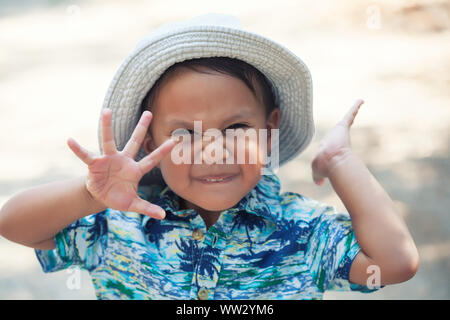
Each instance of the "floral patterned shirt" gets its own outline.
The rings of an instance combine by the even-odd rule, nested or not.
[[[297,193],[289,192],[280,193],[280,182],[276,174],[262,176],[258,184],[235,206],[222,212],[217,222],[207,229],[201,216],[194,209],[180,209],[180,198],[166,185],[139,186],[138,193],[141,197],[166,209],[166,219],[157,220],[141,214],[110,209],[84,217],[68,226],[54,236],[55,248],[51,250],[34,249],[44,272],[52,272],[75,266],[88,270],[98,299],[321,299],[325,290],[354,290],[369,292],[378,290],[348,282],[351,264],[360,249],[354,234],[349,214],[337,212],[334,208]]]

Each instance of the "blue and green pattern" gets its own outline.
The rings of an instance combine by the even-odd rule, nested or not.
[[[167,185],[139,186],[139,196],[162,207],[166,212],[165,220],[158,220],[133,212],[126,212],[110,209],[85,217],[71,224],[55,236],[55,250],[34,250],[45,273],[52,272],[75,266],[89,270],[98,299],[196,299],[201,287],[207,290],[209,299],[321,299],[325,290],[356,290],[368,293],[377,290],[348,282],[350,267],[360,248],[355,237],[349,215],[337,212],[334,208],[302,195],[291,192],[280,193],[280,182],[276,174],[263,176],[257,185],[234,207],[222,212],[217,222],[207,230],[203,219],[192,209],[180,209],[180,198]],[[199,239],[192,236],[194,229],[201,229],[205,235]]]

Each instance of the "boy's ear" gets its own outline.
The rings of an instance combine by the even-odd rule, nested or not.
[[[270,153],[271,149],[271,129],[278,129],[281,115],[281,112],[279,108],[275,108],[270,114],[267,118],[266,124],[267,132],[267,144],[268,142],[267,148],[267,152]]]
[[[266,125],[268,130],[269,129],[273,129],[278,128],[280,120],[281,114],[280,110],[279,108],[275,108],[270,114],[267,118]]]

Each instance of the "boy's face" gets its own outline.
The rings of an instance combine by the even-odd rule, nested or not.
[[[173,132],[177,129],[183,128],[188,130],[192,133],[194,129],[194,121],[201,121],[202,133],[209,129],[214,128],[223,132],[227,129],[240,129],[249,130],[267,129],[267,153],[270,149],[270,129],[278,128],[280,115],[279,109],[275,109],[267,118],[264,107],[243,82],[235,77],[207,70],[210,74],[199,73],[189,69],[184,69],[161,86],[153,105],[150,107],[153,117],[150,128],[151,135],[147,136],[144,142],[144,147],[147,153],[153,150],[171,137]],[[191,159],[190,163],[175,164],[169,153],[159,164],[163,177],[168,186],[185,201],[186,207],[215,212],[219,212],[232,207],[240,201],[259,181],[261,177],[261,170],[264,166],[261,157],[262,148],[257,141],[245,143],[245,163],[238,163],[236,156],[238,151],[236,142],[231,154],[227,149],[226,139],[223,135],[223,143],[219,145],[223,150],[223,164],[215,162],[207,164],[204,157],[200,164],[194,163],[194,155],[207,156],[205,149],[209,143],[219,143],[213,139],[202,142],[201,136],[197,143],[192,142],[200,136],[191,134]],[[207,176],[224,176],[226,181],[218,182],[204,181]],[[224,162],[229,155],[235,155],[231,165]],[[256,163],[248,161],[252,154],[257,159]]]

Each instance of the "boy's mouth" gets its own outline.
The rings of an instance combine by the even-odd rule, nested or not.
[[[213,175],[205,176],[197,178],[195,179],[203,183],[208,184],[212,184],[225,183],[231,181],[235,176],[236,178],[237,174],[228,174],[224,175]]]

